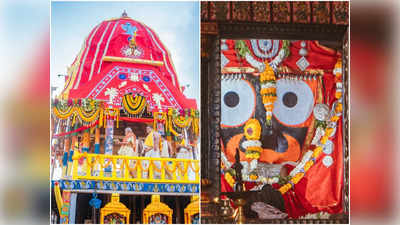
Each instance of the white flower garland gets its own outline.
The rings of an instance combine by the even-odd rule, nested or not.
[[[243,148],[246,149],[249,147],[261,147],[262,143],[258,140],[247,140],[243,142],[242,145]]]
[[[251,39],[250,41],[255,55],[260,58],[271,58],[275,56],[277,54],[279,46],[279,40],[274,40],[260,39],[262,40],[255,39]],[[262,53],[259,49],[259,48],[263,50],[266,53]],[[266,52],[270,50],[271,50],[270,54]],[[265,47],[264,42],[267,42],[267,44]],[[272,41],[272,45],[271,43]],[[272,46],[272,50],[271,49]]]

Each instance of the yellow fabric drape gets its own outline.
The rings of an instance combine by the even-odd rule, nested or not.
[[[154,131],[151,131],[147,136],[145,140],[144,145],[149,146],[147,147],[152,147],[154,146],[153,141],[153,135]]]

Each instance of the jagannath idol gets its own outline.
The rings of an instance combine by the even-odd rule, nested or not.
[[[52,187],[54,191],[56,223],[174,223],[198,223],[199,214],[199,162],[198,158],[199,114],[196,101],[188,98],[183,94],[184,88],[180,86],[169,52],[154,31],[146,25],[130,18],[125,12],[120,18],[106,20],[95,26],[86,38],[80,51],[68,71],[63,91],[52,103]]]
[[[318,41],[297,41],[258,39],[237,40],[221,39],[221,46],[221,164],[221,193],[235,191],[236,173],[234,166],[237,149],[240,156],[241,170],[246,190],[259,191],[264,194],[247,195],[245,209],[247,216],[263,218],[297,218],[306,214],[319,212],[338,213],[342,211],[343,168],[342,125],[342,76],[341,53],[320,45]]]

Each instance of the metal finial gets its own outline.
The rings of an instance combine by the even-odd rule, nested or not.
[[[128,17],[128,13],[127,15],[126,10],[124,10],[123,14],[122,12],[122,17]]]

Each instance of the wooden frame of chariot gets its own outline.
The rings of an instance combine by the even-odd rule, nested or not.
[[[145,209],[143,211],[143,224],[149,224],[150,220],[151,217],[156,215],[159,214],[163,215],[167,217],[167,222],[168,224],[172,224],[172,217],[173,211],[172,209],[168,207],[168,205],[160,201],[160,196],[158,195],[152,195],[151,198],[151,203],[147,205]]]
[[[111,214],[115,213],[120,215],[124,217],[125,219],[125,224],[129,224],[130,214],[130,210],[123,204],[119,201],[119,194],[115,193],[113,193],[111,199],[111,201],[104,206],[100,211],[100,224],[104,224],[105,222],[105,217]]]
[[[220,176],[221,162],[221,148],[220,144],[221,130],[220,126],[221,118],[221,78],[220,74],[221,68],[221,39],[235,39],[239,40],[248,39],[268,39],[291,40],[318,40],[322,45],[341,50],[342,54],[343,88],[343,153],[345,159],[348,159],[349,151],[349,56],[348,25],[324,24],[280,24],[256,22],[208,21],[203,20],[201,26],[202,31],[201,50],[202,57],[201,66],[201,90],[202,94],[201,105],[201,114],[202,140],[201,159],[202,183],[207,185],[202,188],[202,192],[206,192],[209,196],[208,199],[214,199],[220,195],[221,191],[221,180]],[[343,206],[345,214],[349,212],[349,160],[343,160],[344,164],[344,171]],[[302,219],[301,223],[348,223],[348,217],[344,219],[335,220],[331,219]],[[294,219],[273,219],[269,220],[245,221],[251,223],[297,223]],[[217,218],[204,218],[202,215],[202,223],[221,223],[228,222]]]
[[[200,217],[199,213],[200,213],[199,205],[200,207],[200,202],[198,196],[193,196],[191,201],[184,210],[184,216],[185,224],[192,224],[192,217],[196,215],[197,213]]]

